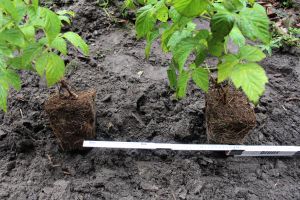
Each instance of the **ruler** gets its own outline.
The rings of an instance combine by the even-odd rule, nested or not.
[[[161,143],[139,142],[127,142],[105,141],[83,141],[83,147],[101,148],[122,149],[143,149],[154,150],[159,149],[179,151],[212,151],[225,152],[227,156],[244,157],[271,157],[284,156],[288,157],[295,156],[300,156],[300,146],[283,146],[261,145],[233,145],[211,144],[181,144]]]

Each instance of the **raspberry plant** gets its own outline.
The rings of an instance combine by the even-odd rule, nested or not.
[[[168,70],[168,76],[171,88],[175,90],[177,98],[181,98],[185,96],[189,80],[192,79],[198,87],[207,92],[209,88],[209,77],[210,71],[204,64],[208,54],[217,57],[219,61],[217,68],[218,77],[216,82],[231,81],[236,88],[241,88],[247,96],[251,102],[257,103],[265,89],[265,85],[268,81],[265,71],[257,62],[265,58],[265,54],[257,47],[246,43],[246,39],[265,44],[270,44],[269,21],[265,9],[253,0],[220,0],[216,1],[210,0],[144,0],[144,6],[137,10],[137,17],[135,25],[138,38],[146,38],[147,43],[145,50],[146,57],[149,57],[151,46],[156,39],[160,38],[162,48],[164,52],[171,52],[173,56],[172,61]],[[202,29],[196,26],[195,20],[205,20],[210,22],[210,29]],[[229,41],[233,41],[239,48],[239,52],[235,53],[229,52],[227,46]],[[126,0],[124,5],[130,8],[134,8],[140,1]]]
[[[0,0],[0,109],[7,111],[7,98],[10,86],[17,90],[21,90],[21,80],[18,74],[19,70],[31,70],[35,71],[42,77],[46,76],[47,86],[52,86],[63,78],[65,71],[65,67],[64,60],[60,57],[68,53],[66,40],[76,47],[81,50],[84,55],[88,55],[89,51],[88,45],[84,41],[78,34],[71,32],[61,33],[61,28],[64,23],[70,23],[70,17],[74,16],[74,12],[62,10],[55,13],[47,8],[39,6],[39,0]]]

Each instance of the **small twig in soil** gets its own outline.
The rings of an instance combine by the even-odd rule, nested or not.
[[[282,108],[286,111],[288,110],[282,105]]]
[[[53,168],[56,167],[60,167],[60,165],[54,165],[54,164],[50,155],[48,153],[47,156],[50,163]]]
[[[285,102],[294,101],[300,101],[300,98],[298,97],[292,97],[287,99],[286,98]]]
[[[71,175],[71,173],[66,171],[63,171],[63,174],[67,175]]]
[[[21,118],[23,119],[24,118],[23,113],[21,108],[20,110]]]

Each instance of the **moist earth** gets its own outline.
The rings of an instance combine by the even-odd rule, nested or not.
[[[207,152],[180,152],[167,151],[93,149],[85,152],[70,153],[62,152],[49,125],[49,120],[44,111],[44,104],[51,93],[55,92],[57,88],[46,89],[45,82],[30,72],[22,73],[23,81],[22,90],[18,92],[12,91],[9,100],[9,113],[0,113],[0,199],[18,200],[31,199],[77,199],[148,200],[156,199],[163,200],[236,199],[300,199],[300,160],[296,158],[249,158],[219,157]],[[204,94],[191,83],[187,97],[179,102],[174,99],[166,78],[166,70],[171,56],[162,54],[158,43],[154,44],[153,50],[149,62],[144,59],[144,41],[137,41],[131,23],[114,17],[120,17],[117,7],[113,5],[106,8],[110,15],[109,17],[95,0],[81,0],[77,1],[53,1],[60,3],[50,5],[55,9],[68,8],[78,13],[71,27],[64,27],[65,31],[71,29],[84,36],[91,48],[91,55],[88,59],[74,50],[65,58],[68,65],[67,79],[75,89],[82,90],[93,88],[97,91],[96,104],[97,120],[96,140],[186,143],[207,143],[204,124]],[[269,79],[265,94],[256,108],[257,125],[246,139],[245,144],[270,145],[300,145],[300,66],[299,55],[275,53],[261,63],[267,72]]]

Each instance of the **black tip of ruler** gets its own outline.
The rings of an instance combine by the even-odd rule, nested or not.
[[[245,150],[230,150],[232,151],[228,151],[227,154],[229,156],[242,155],[244,151]]]

